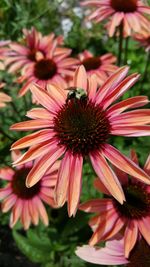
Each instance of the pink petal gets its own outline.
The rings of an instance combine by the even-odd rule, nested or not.
[[[31,109],[30,111],[28,111],[26,116],[32,119],[42,119],[51,120],[53,119],[53,115],[47,110],[43,108],[35,108]]]
[[[90,158],[92,163],[92,165],[96,173],[110,193],[122,204],[125,199],[125,197],[121,186],[118,179],[113,171],[109,166],[107,162],[103,156],[99,152],[95,152],[90,154]]]
[[[110,195],[110,193],[99,178],[98,178],[94,180],[94,187],[100,191],[101,192],[107,195]]]
[[[22,200],[21,199],[17,199],[17,200],[13,208],[10,219],[10,227],[13,228],[15,224],[16,224],[20,217],[22,212],[23,204]]]
[[[4,167],[6,168],[1,168],[0,171],[0,178],[6,180],[11,181],[13,176],[15,173],[15,171],[9,167]]]
[[[26,179],[26,186],[29,187],[30,187],[36,184],[42,177],[46,172],[54,163],[59,157],[61,157],[64,152],[64,148],[56,148],[58,149],[50,152],[52,153],[48,153],[41,158],[37,163],[35,163],[33,167],[29,173]]]
[[[137,96],[135,97],[129,98],[122,101],[116,104],[115,104],[112,106],[107,110],[108,116],[113,117],[121,113],[127,109],[135,108],[140,107],[145,105],[149,102],[147,97],[145,96]]]
[[[129,220],[128,224],[127,224],[124,236],[124,240],[125,252],[125,257],[128,258],[130,253],[134,246],[136,242],[138,235],[138,230],[137,223],[133,223],[135,222],[131,220]]]
[[[130,137],[137,136],[135,137],[142,136],[149,136],[150,134],[150,125],[143,125],[135,126],[131,126],[120,124],[121,125],[117,124],[119,125],[112,125],[111,134],[114,135],[126,136]]]
[[[39,221],[39,215],[36,202],[36,198],[34,196],[34,198],[30,200],[28,204],[29,204],[29,211],[31,218],[31,220],[34,225],[38,225]]]
[[[140,220],[138,220],[138,227],[142,235],[148,244],[150,245],[150,233],[149,235],[150,231],[150,216],[147,216],[149,217],[143,218]]]
[[[56,149],[57,145],[56,141],[50,142],[51,141],[46,141],[44,142],[39,144],[32,147],[20,157],[17,161],[13,163],[13,166],[16,166],[24,164],[40,157],[45,154],[50,153]]]
[[[106,146],[105,144],[105,149],[103,151],[104,156],[114,165],[119,169],[120,169],[125,172],[138,179],[142,182],[145,182],[146,184],[150,184],[150,178],[141,168],[128,158],[122,154],[115,148],[112,146],[108,144]]]
[[[38,209],[40,216],[41,219],[43,223],[47,226],[48,226],[49,222],[48,216],[45,208],[42,202],[39,197],[36,197],[35,200],[37,209]]]
[[[146,171],[150,176],[150,155],[149,155],[144,166],[145,173]]]
[[[40,88],[38,85],[34,84],[32,84],[31,88],[30,86],[31,93],[32,91],[33,96],[38,102],[39,103],[44,107],[51,113],[55,115],[57,111],[59,108],[59,107],[56,102],[52,99],[48,93]]]
[[[2,208],[2,212],[4,212],[4,213],[9,211],[15,203],[17,199],[17,196],[13,194],[9,195],[3,202],[1,208]]]
[[[37,120],[32,120],[20,122],[12,125],[10,128],[11,130],[22,131],[27,131],[34,130],[42,128],[49,128],[51,125],[52,124],[50,120],[42,119],[35,119]]]
[[[98,85],[96,75],[95,74],[91,75],[88,79],[89,84],[88,89],[88,97],[91,101],[94,100],[96,93]]]
[[[135,84],[138,79],[139,79],[140,75],[139,75],[135,73],[131,75],[126,78],[114,88],[115,89],[110,92],[110,93],[106,95],[105,99],[103,100],[104,104],[103,102],[103,108],[105,109],[113,103],[111,102],[113,102],[123,95],[127,90]]]
[[[70,152],[66,152],[63,159],[62,159],[60,167],[58,173],[58,178],[56,186],[55,197],[56,204],[60,207],[64,205],[64,204],[67,199],[68,191],[69,181],[71,174],[71,172],[72,156]]]
[[[69,216],[75,216],[77,209],[80,198],[81,189],[82,181],[82,173],[83,161],[83,157],[78,155],[72,155],[72,164],[71,169],[69,182],[68,197],[68,212]]]
[[[105,98],[106,98],[109,93],[116,87],[118,83],[122,81],[127,74],[129,69],[128,67],[122,67],[118,69],[115,73],[110,76],[104,84],[97,92],[97,94],[95,98],[96,104],[100,104],[103,100]]]
[[[8,185],[4,188],[0,188],[0,200],[4,199],[5,198],[11,194],[12,193],[12,189],[10,184],[6,184]]]
[[[24,229],[24,230],[28,230],[29,227],[31,222],[31,218],[29,213],[29,209],[28,202],[30,201],[26,200],[25,200],[23,204],[21,217],[21,221],[23,225]]]
[[[76,251],[75,252],[77,256],[86,261],[92,263],[102,265],[118,265],[127,264],[128,262],[125,258],[122,252],[122,255],[117,255],[117,251],[116,250],[116,255],[112,255],[112,253],[108,253],[107,250],[105,252],[105,248],[94,247],[86,245],[82,247],[78,247]]]
[[[125,126],[125,127],[132,126],[138,126],[150,123],[150,110],[146,109],[142,109],[140,110],[136,110],[123,113],[115,116],[116,117],[111,118],[111,122],[113,126],[121,125],[121,124]]]
[[[101,216],[101,219],[98,226],[96,230],[93,234],[89,242],[90,245],[92,246],[99,242],[99,241],[103,239],[100,238],[106,235],[106,234],[111,232],[112,230],[113,232],[113,229],[118,219],[118,215],[115,211],[114,209],[112,210],[107,211],[107,213],[105,213],[105,216]]]
[[[52,138],[54,134],[52,130],[48,129],[44,130],[38,131],[37,132],[30,134],[20,139],[14,143],[13,144],[11,148],[12,149],[21,149],[34,145],[38,144],[51,139]],[[18,160],[17,159],[16,157],[16,160],[14,158],[13,161],[14,161]]]
[[[80,204],[79,209],[82,210],[86,212],[103,212],[113,208],[113,204],[111,199],[93,199],[91,200],[90,200],[84,203]]]
[[[135,162],[135,164],[139,165],[138,157],[136,151],[133,149],[131,149],[130,156],[131,160]]]
[[[83,89],[86,91],[87,91],[87,76],[84,66],[82,65],[83,66],[79,66],[76,71],[74,77],[74,79],[73,83],[75,87]]]

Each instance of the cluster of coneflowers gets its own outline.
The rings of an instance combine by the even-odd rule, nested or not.
[[[78,209],[97,214],[89,220],[93,233],[88,245],[77,249],[76,254],[83,259],[90,262],[109,265],[118,264],[127,264],[127,266],[147,266],[148,258],[140,259],[143,250],[149,253],[150,233],[150,156],[142,169],[139,165],[136,152],[131,149],[131,154],[128,158],[116,148],[110,144],[110,136],[140,137],[150,135],[150,109],[140,109],[150,102],[146,96],[137,96],[118,101],[139,79],[139,74],[135,73],[128,76],[128,66],[119,67],[115,65],[116,57],[110,53],[97,56],[86,50],[79,54],[76,58],[70,57],[72,50],[63,46],[63,36],[56,37],[53,33],[45,37],[34,28],[30,30],[23,29],[24,39],[24,45],[16,42],[2,42],[0,50],[2,63],[2,68],[6,68],[8,72],[17,75],[17,82],[22,85],[18,95],[23,97],[30,90],[35,107],[26,113],[29,120],[17,123],[11,126],[12,131],[34,131],[12,144],[11,153],[14,168],[6,167],[0,169],[0,178],[8,182],[5,187],[0,189],[1,208],[4,213],[11,209],[10,224],[12,228],[19,219],[26,231],[32,223],[37,226],[40,217],[44,224],[48,226],[48,216],[43,202],[54,208],[62,207],[67,202],[69,216],[75,216]],[[88,17],[98,23],[108,18],[106,27],[110,36],[118,35],[120,45],[119,64],[121,60],[122,40],[131,35],[143,45],[149,53],[150,44],[149,19],[144,14],[150,14],[150,8],[141,1],[135,0],[93,0],[81,2],[85,6],[92,6],[94,10]],[[102,199],[92,199],[80,205],[80,197],[82,186],[82,171],[84,163],[88,158],[97,176],[93,185],[106,196]],[[11,101],[10,96],[0,92],[0,107],[4,106],[6,102]],[[106,248],[94,248],[102,241],[106,241]],[[19,151],[27,149],[23,154]],[[0,87],[6,86],[2,83]],[[137,263],[141,259],[142,263]]]

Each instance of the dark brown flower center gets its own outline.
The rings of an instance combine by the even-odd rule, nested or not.
[[[93,57],[85,59],[82,61],[82,65],[84,65],[84,66],[86,70],[86,71],[95,70],[99,68],[101,64],[101,62],[99,58],[100,57]]]
[[[91,152],[95,150],[99,150],[106,142],[108,138],[110,131],[110,125],[104,111],[97,105],[89,101],[87,97],[82,95],[80,99],[78,95],[76,98],[77,91],[70,95],[64,105],[59,111],[57,115],[54,119],[54,128],[55,132],[60,144],[65,145],[67,150],[70,150],[74,154],[87,155]]]
[[[130,262],[127,265],[127,267],[150,267],[150,247],[144,239],[143,238],[137,242],[134,248],[131,252],[129,259]]]
[[[36,61],[36,50],[34,49],[32,49],[28,55],[29,56],[27,56],[29,60],[34,61]]]
[[[12,182],[13,193],[19,197],[19,198],[24,199],[30,199],[37,195],[40,191],[41,185],[40,181],[35,185],[33,187],[29,188],[26,187],[25,182],[28,172],[29,174],[30,169],[28,168],[22,168],[18,170],[17,169],[14,176]]]
[[[55,62],[53,60],[49,59],[42,59],[38,61],[35,65],[34,69],[34,73],[35,77],[41,80],[47,80],[51,78],[55,75],[57,71],[57,67]]]
[[[119,12],[123,12],[127,13],[134,12],[137,10],[137,0],[111,0],[111,7],[115,10]]]
[[[146,187],[143,185],[139,183],[135,184],[130,184],[125,188],[124,189],[126,200],[123,205],[119,204],[115,199],[115,206],[117,210],[121,215],[130,219],[140,219],[143,217],[147,217],[145,216],[150,215],[150,194],[146,191]]]

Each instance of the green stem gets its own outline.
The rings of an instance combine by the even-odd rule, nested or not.
[[[142,81],[146,80],[148,72],[148,68],[150,59],[150,51],[148,51],[147,56],[145,67]]]
[[[119,41],[118,46],[119,44],[118,51],[118,66],[122,65],[121,64],[122,57],[123,45],[123,22],[122,22],[119,27]]]
[[[128,36],[125,40],[125,47],[124,60],[124,65],[128,64],[127,63],[128,55],[128,48],[129,42],[129,38]]]

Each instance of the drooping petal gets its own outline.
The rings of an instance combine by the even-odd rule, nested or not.
[[[100,191],[101,192],[107,195],[110,195],[110,193],[99,178],[98,178],[94,180],[94,187]]]
[[[84,203],[80,204],[79,209],[82,210],[86,212],[103,212],[113,208],[113,204],[111,199],[93,199],[91,200],[90,200]]]
[[[114,165],[119,169],[120,169],[125,172],[138,179],[142,182],[147,183],[145,184],[150,184],[150,179],[149,175],[144,172],[141,168],[128,158],[121,153],[115,148],[112,146],[108,144],[106,146],[105,144],[105,149],[103,151],[104,156]]]
[[[72,158],[71,175],[69,181],[68,198],[68,212],[69,216],[75,216],[77,209],[80,198],[81,189],[82,181],[82,173],[83,157],[78,155],[73,155]]]
[[[120,256],[120,254],[116,249],[116,253],[114,256],[114,250],[109,252],[107,249],[106,250],[107,246],[106,244],[106,248],[92,247],[92,246],[85,245],[81,247],[77,247],[77,249],[75,252],[77,256],[86,261],[94,264],[105,265],[118,265],[127,264],[128,262],[128,260],[124,258],[123,250]]]
[[[48,129],[44,129],[46,130],[42,130],[28,135],[20,139],[14,143],[13,144],[11,148],[12,149],[21,149],[34,145],[38,144],[51,139],[52,138],[54,134],[52,130]],[[18,159],[14,160],[13,158],[13,161],[15,161]]]
[[[130,253],[134,246],[136,242],[138,235],[138,230],[137,223],[133,223],[135,222],[131,220],[129,220],[128,225],[127,223],[126,228],[124,236],[124,243],[125,253],[125,257],[128,258]]]
[[[35,200],[36,206],[39,212],[40,217],[43,223],[47,226],[49,223],[49,221],[47,213],[45,208],[42,202],[39,197],[35,197]]]
[[[67,199],[68,190],[70,175],[71,177],[71,171],[72,157],[70,153],[71,152],[66,152],[63,159],[62,159],[60,167],[58,173],[58,178],[56,186],[55,195],[55,199],[56,203],[58,206],[59,207],[63,206],[63,205]]]
[[[89,242],[90,245],[92,246],[96,244],[101,240],[102,240],[101,237],[106,235],[108,233],[112,231],[118,219],[118,215],[115,211],[114,209],[107,211],[104,216],[99,216],[101,217],[100,220],[99,224],[96,230],[93,234]]]
[[[99,152],[95,152],[90,154],[90,158],[94,169],[99,178],[103,181],[102,182],[111,194],[122,204],[125,199],[125,197],[121,186],[118,179],[113,171],[109,166],[107,162],[103,156]]]
[[[21,199],[17,199],[17,200],[13,208],[10,219],[10,227],[13,228],[15,224],[16,224],[20,217],[22,212],[23,204],[22,200]]]
[[[39,161],[35,163],[33,167],[29,173],[26,179],[26,185],[27,187],[31,187],[37,183],[46,172],[54,163],[59,157],[61,157],[64,152],[64,148],[56,148],[58,149],[50,152],[52,153],[48,153],[42,157]]]
[[[138,227],[142,235],[149,245],[150,245],[150,233],[149,235],[150,231],[150,216],[149,216],[145,218],[142,218],[142,219],[138,221]]]

